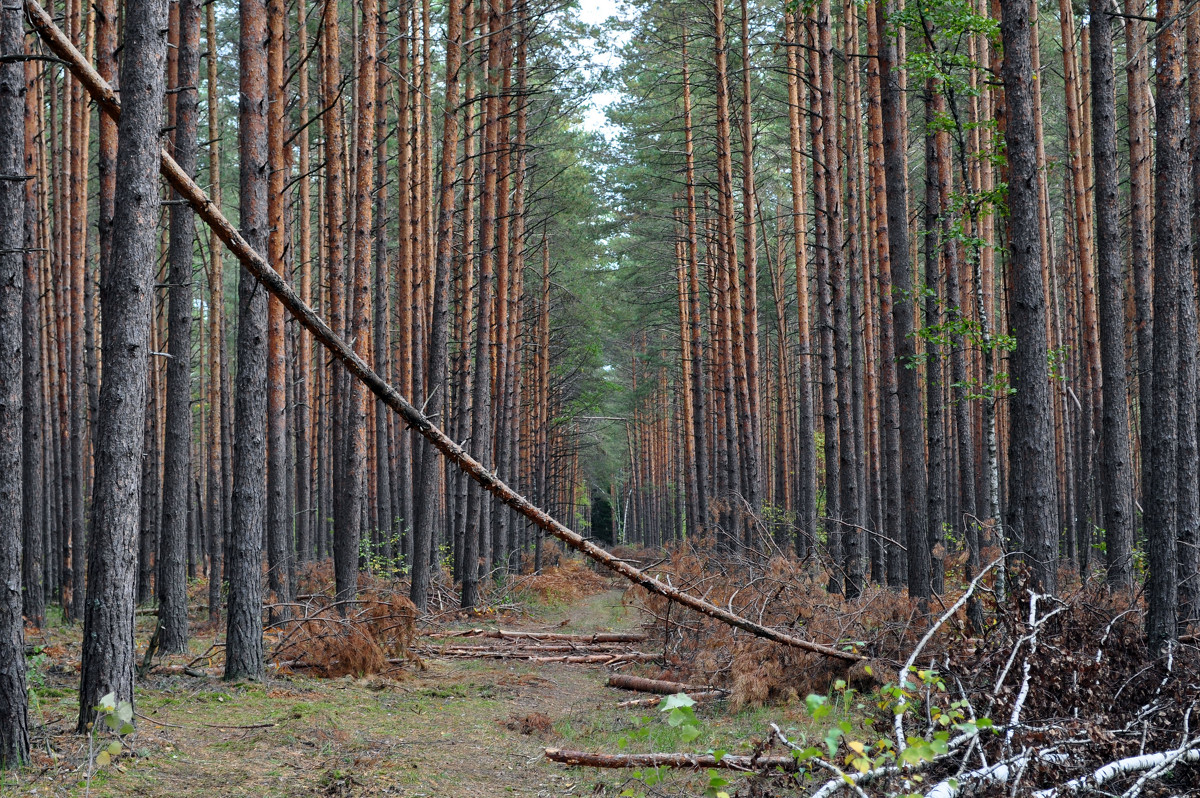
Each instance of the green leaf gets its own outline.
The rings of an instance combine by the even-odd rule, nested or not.
[[[695,706],[695,701],[685,693],[678,693],[669,696],[661,702],[659,709],[663,712],[668,712],[680,708]]]
[[[134,711],[132,704],[127,701],[121,701],[116,710],[117,716],[123,721],[129,723],[133,721]]]
[[[122,751],[122,744],[118,741],[113,741],[108,744],[106,751],[112,756],[116,756]]]
[[[723,759],[727,752],[726,750],[722,749],[717,749],[712,751],[715,763],[719,763]]]
[[[812,694],[806,697],[806,698],[806,707],[811,717],[815,720],[820,720],[829,715],[832,709],[828,704],[828,697]]]
[[[134,726],[130,723],[126,723],[119,729],[118,733],[123,736],[131,733],[135,730]]]
[[[111,731],[117,731],[122,723],[116,715],[111,714],[107,714],[102,718],[105,724]]]
[[[701,733],[701,729],[695,725],[685,725],[681,727],[681,739],[685,742],[690,742],[696,739]]]
[[[114,692],[109,692],[101,698],[97,710],[106,713],[114,711],[116,708],[116,697]]]
[[[96,758],[96,763],[98,767],[105,767],[110,763],[111,757],[107,751],[101,751]]]

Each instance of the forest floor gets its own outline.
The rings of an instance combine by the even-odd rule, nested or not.
[[[437,796],[473,798],[495,795],[643,795],[647,788],[629,772],[571,768],[545,761],[542,751],[548,746],[604,752],[725,750],[745,753],[768,735],[772,720],[789,729],[806,726],[803,705],[732,710],[724,702],[696,707],[703,734],[685,744],[654,708],[619,708],[617,703],[642,696],[606,687],[607,668],[597,665],[427,657],[373,677],[324,679],[288,674],[257,683],[225,682],[217,676],[162,675],[160,666],[137,682],[137,729],[110,765],[92,768],[90,796]],[[89,740],[76,732],[80,627],[51,622],[27,641],[38,647],[30,666],[35,766],[15,776],[0,777],[0,795],[81,796],[88,794]],[[607,589],[568,603],[532,601],[500,614],[484,613],[449,621],[443,629],[494,627],[532,631],[579,632],[638,630],[647,617],[629,602],[620,584],[611,583]],[[686,772],[669,772],[652,790],[657,794],[701,794],[709,777]],[[214,640],[212,627],[196,623],[191,655],[158,658],[157,663],[183,665],[206,650]],[[154,616],[138,616],[139,657],[153,630]],[[656,676],[655,665],[634,666],[622,672]],[[97,752],[112,738],[97,735]]]

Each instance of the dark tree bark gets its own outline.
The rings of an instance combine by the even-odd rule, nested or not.
[[[1194,361],[1194,339],[1181,338],[1187,327],[1194,326],[1194,308],[1182,309],[1182,303],[1193,299],[1190,236],[1179,234],[1188,227],[1188,132],[1184,34],[1181,1],[1166,0],[1158,4],[1156,42],[1155,188],[1153,293],[1153,368],[1154,406],[1150,421],[1149,479],[1144,504],[1149,559],[1147,633],[1151,652],[1156,652],[1177,635],[1177,535],[1182,525],[1194,525],[1194,503],[1179,493],[1190,488],[1179,483],[1181,424],[1189,418],[1194,426],[1195,383],[1187,384],[1186,361]],[[1180,509],[1188,509],[1189,517],[1181,517]]]
[[[930,577],[932,593],[940,594],[944,591],[944,525],[946,518],[946,473],[945,410],[943,399],[943,377],[944,365],[941,347],[933,341],[926,341],[926,391],[928,466],[927,530],[931,572]],[[925,192],[923,212],[925,242],[924,257],[925,323],[933,327],[941,322],[941,316],[938,286],[942,251],[954,246],[948,235],[943,241],[939,219],[950,212],[942,203],[938,169],[942,159],[940,148],[950,146],[948,134],[936,129],[937,117],[945,113],[945,101],[936,82],[930,78],[925,85]],[[957,264],[946,258],[947,271],[957,268]]]
[[[927,484],[924,457],[925,440],[922,419],[918,409],[921,405],[914,322],[915,293],[910,253],[907,209],[906,154],[902,149],[903,110],[896,38],[885,33],[880,48],[880,68],[883,83],[882,102],[884,167],[886,184],[886,210],[892,284],[883,290],[891,290],[899,407],[906,408],[900,415],[901,469],[900,474],[903,509],[903,536],[907,549],[909,595],[926,600],[931,595],[930,556],[926,522]],[[878,13],[892,16],[899,7],[895,0],[890,0],[885,11],[880,5]],[[888,31],[885,17],[878,21],[880,31]]]
[[[22,393],[23,292],[25,269],[26,181],[19,179],[26,174],[25,67],[20,58],[25,52],[23,16],[20,5],[8,4],[0,8],[0,59],[0,111],[0,770],[19,767],[29,761],[29,739],[22,611],[23,464],[22,453],[23,412]]]
[[[1189,83],[1191,165],[1191,253],[1194,259],[1200,251],[1200,78],[1195,77],[1200,74],[1200,14],[1193,9],[1187,24],[1187,63]],[[1180,606],[1179,631],[1183,634],[1189,625],[1196,622],[1200,605],[1200,525],[1200,508],[1195,508],[1190,523],[1180,528],[1177,553]],[[1180,479],[1194,500],[1200,501],[1192,481],[1196,479],[1196,459],[1194,455],[1186,464],[1187,473],[1181,468]],[[1191,356],[1195,360],[1194,342],[1196,332],[1193,326],[1190,338],[1180,338],[1186,345],[1191,342]],[[1194,415],[1197,409],[1193,402],[1191,408]],[[1197,429],[1193,422],[1191,430]]]
[[[195,234],[194,211],[180,202],[170,207],[168,349],[163,477],[163,507],[158,575],[160,647],[164,653],[186,652],[188,638],[187,581],[185,554],[191,472],[191,437],[192,431],[191,380],[193,247]],[[180,0],[176,109],[173,153],[175,160],[190,177],[196,173],[197,139],[200,7],[198,0]]]
[[[457,115],[459,70],[461,62],[462,16],[459,0],[449,0],[447,10],[445,84],[441,173],[437,222],[434,279],[433,309],[426,388],[435,405],[444,405],[447,386],[446,362],[449,338],[449,308],[451,247],[454,229],[454,182],[458,143]],[[419,609],[424,609],[428,599],[429,561],[433,544],[442,472],[436,450],[429,445],[418,447],[423,459],[419,471],[420,485],[417,492],[426,498],[416,504],[417,516],[413,531],[414,553],[410,596]]]
[[[1009,165],[1009,245],[1011,278],[1010,325],[1018,344],[1010,359],[1012,380],[1016,393],[1010,400],[1010,462],[1020,464],[1009,471],[1009,526],[1029,558],[1036,589],[1053,594],[1057,589],[1057,532],[1052,415],[1049,385],[1045,298],[1042,277],[1042,251],[1034,103],[1035,82],[1032,67],[1030,11],[1029,0],[1001,0],[1001,27],[1004,49],[1002,76],[1006,99],[1005,136]]]
[[[112,691],[118,700],[134,702],[134,615],[141,479],[153,285],[160,204],[158,179],[165,82],[167,7],[165,0],[129,0],[126,6],[121,74],[123,112],[119,122],[112,260],[108,271],[100,275],[104,377],[99,404],[106,409],[97,420],[95,453],[94,522],[88,557],[88,598],[85,611],[78,730],[86,731],[101,697]]]
[[[486,469],[491,467],[491,361],[490,330],[493,304],[492,291],[496,219],[497,169],[496,157],[499,107],[498,90],[502,18],[499,0],[490,0],[487,70],[490,90],[486,100],[485,142],[483,172],[483,188],[480,198],[480,237],[481,245],[477,304],[474,380],[472,390],[471,439]],[[467,524],[464,536],[464,553],[461,607],[472,608],[478,599],[479,562],[491,521],[487,496],[476,482],[468,486]]]
[[[265,519],[266,489],[263,467],[266,457],[267,365],[267,292],[243,266],[239,283],[239,309],[234,427],[233,482],[229,547],[229,586],[225,679],[261,678],[264,671],[262,631],[262,542]],[[267,15],[264,0],[240,0],[239,80],[240,100],[239,114],[240,220],[242,234],[254,252],[266,253],[268,235],[267,58],[263,43],[267,41]]]
[[[1125,355],[1125,285],[1121,255],[1115,78],[1112,25],[1107,6],[1100,0],[1090,0],[1090,64],[1096,219],[1096,245],[1099,292],[1099,315],[1103,384],[1101,480],[1102,485],[1108,581],[1111,587],[1126,589],[1132,588],[1132,548],[1134,524],[1132,463],[1129,441],[1129,420],[1126,400],[1127,378]]]

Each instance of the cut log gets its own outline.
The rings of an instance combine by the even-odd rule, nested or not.
[[[453,638],[480,637],[502,639],[528,639],[546,641],[561,641],[583,643],[623,643],[644,642],[648,637],[643,633],[598,632],[591,634],[571,634],[544,632],[513,631],[498,629],[477,629],[432,633],[424,636],[434,638]]]
[[[486,649],[481,647],[477,649],[461,649],[450,652],[434,649],[413,649],[412,653],[422,657],[445,658],[517,659],[533,663],[600,664],[612,664],[634,662],[650,662],[659,659],[660,655],[637,652],[608,652],[588,654],[552,656],[539,656],[531,652],[508,650]],[[392,664],[403,664],[406,660],[398,658],[387,660]]]
[[[711,691],[726,692],[720,688],[712,686],[700,686],[665,680],[659,680],[619,674],[613,674],[608,678],[607,686],[631,691],[653,693],[663,695],[669,695],[679,693],[689,693],[693,691]]]
[[[247,271],[357,379],[451,462],[499,500],[544,531],[635,584],[704,615],[767,640],[847,662],[859,662],[864,656],[796,637],[784,631],[759,624],[667,584],[615,556],[576,533],[529,501],[469,454],[369,366],[299,295],[297,291],[254,249],[206,194],[164,150],[161,155],[161,172],[169,183],[219,238]],[[24,0],[31,25],[52,52],[62,60],[105,113],[116,120],[121,108],[113,89],[95,70],[36,0]]]
[[[796,771],[797,761],[791,755],[757,756],[733,755],[726,754],[719,759],[710,754],[666,753],[632,754],[609,754],[549,748],[544,751],[547,759],[567,765],[617,769],[663,767],[696,769],[705,768],[719,768],[747,772],[754,772],[777,768],[787,771]]]
[[[619,708],[646,707],[651,707],[656,706],[669,697],[667,695],[623,701],[615,705]],[[709,700],[724,698],[727,694],[723,691],[719,690],[707,690],[705,691],[688,692],[687,695],[697,703]]]
[[[536,655],[542,653],[564,653],[568,652],[581,653],[619,653],[631,650],[624,644],[615,643],[601,644],[551,643],[542,645],[521,645],[509,647],[497,648],[486,646],[446,646],[428,649],[445,654],[483,655],[489,652],[524,655]]]

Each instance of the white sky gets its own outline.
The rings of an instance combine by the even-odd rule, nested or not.
[[[610,136],[616,131],[606,122],[605,111],[606,107],[619,98],[620,94],[617,90],[604,90],[593,94],[590,106],[584,111],[583,128]],[[620,0],[580,0],[579,19],[588,25],[599,25],[612,16],[621,16]],[[617,55],[611,52],[601,52],[597,46],[591,57],[592,62],[600,66],[616,66],[619,62]]]

